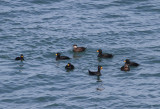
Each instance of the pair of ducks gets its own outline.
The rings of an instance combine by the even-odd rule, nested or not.
[[[134,66],[135,67],[139,66],[139,64],[135,62],[132,62],[128,59],[127,59],[123,62],[125,62],[125,65],[121,67],[121,71],[130,71],[130,66]]]
[[[82,52],[86,50],[86,48],[84,47],[77,47],[77,45],[73,45],[73,52]],[[61,56],[61,54],[60,53],[56,53],[56,57],[57,55],[56,60],[63,60],[72,59],[70,57],[66,56]]]

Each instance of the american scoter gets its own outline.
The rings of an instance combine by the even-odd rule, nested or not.
[[[65,56],[60,56],[61,54],[60,53],[56,53],[56,57],[57,55],[56,60],[62,60],[71,59],[69,57]]]
[[[88,70],[89,74],[90,75],[94,75],[101,76],[101,74],[100,70],[103,69],[102,66],[98,66],[98,71],[95,72],[93,71]]]
[[[24,59],[23,53],[22,55],[21,53],[20,57],[16,57],[15,60],[19,60],[23,61]]]
[[[127,58],[124,62],[128,64],[130,66],[139,66],[139,64],[135,62],[132,62],[128,59]]]
[[[74,68],[74,66],[70,63],[68,63],[65,67],[65,69],[69,70],[73,70]]]
[[[99,52],[98,57],[103,58],[112,58],[114,56],[112,54],[104,53],[103,54],[101,49],[100,49],[96,51]]]

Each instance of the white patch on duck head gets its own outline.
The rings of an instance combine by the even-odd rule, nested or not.
[[[73,48],[77,48],[77,45],[73,45]]]

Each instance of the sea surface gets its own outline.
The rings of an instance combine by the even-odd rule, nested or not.
[[[1,0],[0,3],[0,109],[160,109],[160,0]],[[124,64],[124,59],[129,59],[140,64],[138,67],[131,67],[131,71],[127,72],[121,71],[120,69]],[[102,82],[97,82],[97,77],[88,75],[88,69],[92,71],[97,71],[97,67],[100,64],[103,68],[101,71],[102,75],[100,78]],[[101,59],[97,58],[98,53],[96,52],[98,49],[102,49],[104,53],[110,53],[115,56],[111,59]],[[79,53],[73,53],[72,48],[73,43],[87,48],[85,52]],[[71,60],[55,61],[57,51],[59,52],[64,56],[69,56]],[[74,71],[66,71],[65,66],[68,62],[72,63],[75,67]],[[25,61],[15,61],[15,58],[21,54],[23,54]]]

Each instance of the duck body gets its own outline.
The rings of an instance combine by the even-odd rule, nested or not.
[[[70,63],[68,63],[65,67],[65,69],[69,70],[73,70],[74,68],[74,66]]]
[[[77,45],[73,45],[73,52],[82,52],[86,50],[86,48],[84,47],[77,47]]]
[[[99,52],[98,56],[96,57],[105,58],[112,58],[114,56],[112,54],[106,53],[102,53],[102,50],[100,49],[96,51]]]
[[[89,70],[88,69],[89,75],[96,75],[101,76],[101,73],[97,71],[98,72],[94,72]]]
[[[103,58],[112,58],[114,56],[111,54],[106,53],[104,54],[98,54],[98,57]]]
[[[69,57],[65,56],[60,56],[60,53],[58,53],[57,52],[56,57],[57,55],[56,60],[64,60],[71,59]]]
[[[103,68],[100,66],[98,66],[98,71],[92,71],[88,70],[89,74],[90,75],[94,75],[101,76],[101,72],[99,71]]]
[[[65,56],[59,56],[61,57],[56,57],[56,60],[64,60],[71,59],[69,57]]]
[[[129,65],[125,63],[125,65],[121,67],[121,71],[130,71],[130,69]]]
[[[128,59],[127,58],[124,62],[128,64],[130,66],[135,66],[135,67],[139,66],[139,64],[135,62],[132,62]]]
[[[22,55],[21,53],[20,57],[16,57],[15,60],[19,60],[23,61],[24,59],[23,53]]]

